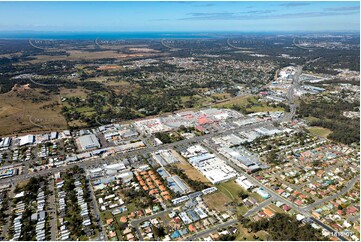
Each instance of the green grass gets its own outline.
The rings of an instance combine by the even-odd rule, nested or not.
[[[245,190],[236,183],[235,180],[232,180],[230,181],[216,185],[217,189],[222,192],[228,197],[231,199],[235,199],[238,200],[238,195],[241,191],[245,192],[251,197],[255,198],[258,201],[256,202],[261,202],[265,200],[259,195],[259,194],[251,192],[249,192]]]
[[[220,108],[230,108],[234,105],[240,106],[244,106],[248,104],[249,103],[247,99],[250,98],[251,98],[251,100],[255,102],[256,101],[255,98],[249,95],[245,95],[247,96],[241,96],[225,102],[216,105],[213,107]]]
[[[245,109],[249,112],[271,112],[284,111],[284,108],[278,107],[274,107],[268,106],[264,103],[262,103],[262,106],[253,106],[250,108]]]
[[[236,180],[232,180],[230,181],[216,185],[217,189],[224,193],[226,196],[233,200],[234,199],[238,198],[238,196],[239,192],[244,191],[235,181]]]
[[[258,101],[257,97],[250,95],[245,95],[247,96],[242,96],[234,98],[228,101],[215,105],[214,106],[214,107],[219,108],[230,108],[234,105],[246,108],[247,113],[248,112],[252,113],[255,112],[267,112],[267,111],[271,112],[280,111],[284,111],[284,109],[280,107],[276,107],[268,106],[267,103]],[[252,106],[247,108],[245,107],[252,102],[253,104]]]
[[[256,202],[261,202],[265,200],[259,195],[260,194],[254,193],[249,192],[248,194],[252,197],[258,201]]]
[[[81,112],[79,113],[86,112],[90,112],[95,110],[91,107],[78,107],[80,108],[76,108],[76,111]]]
[[[326,128],[315,126],[316,127],[311,127],[307,128],[310,132],[312,134],[316,136],[320,136],[326,138],[327,138],[328,135],[332,133],[332,131]]]
[[[269,206],[274,212],[279,213],[285,213],[285,211],[281,208],[278,207],[274,204],[270,204]]]
[[[235,240],[236,241],[241,241],[245,240],[249,241],[253,241],[255,240],[253,236],[254,235],[255,235],[259,238],[256,240],[266,240],[267,233],[264,231],[260,231],[256,233],[248,233],[246,229],[240,225],[241,226],[237,226],[239,230],[238,234]]]

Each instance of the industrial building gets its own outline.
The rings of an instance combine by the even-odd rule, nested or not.
[[[96,148],[100,148],[100,146],[101,146],[97,137],[93,134],[88,134],[90,135],[85,135],[81,136],[76,139],[77,144],[80,150],[86,150]]]
[[[251,182],[249,182],[245,176],[240,176],[242,177],[238,177],[236,180],[237,184],[238,184],[243,188],[246,190],[250,190],[255,187],[254,186]]]
[[[199,145],[190,146],[186,151],[182,152],[182,155],[187,158],[189,162],[214,184],[216,184],[227,181],[236,177],[237,175],[234,169],[229,166],[222,160],[217,157],[213,154],[208,153],[206,149]]]
[[[33,144],[35,141],[35,136],[33,135],[27,135],[19,137],[20,141],[19,145],[21,146]]]
[[[9,137],[3,137],[5,138],[1,138],[0,141],[0,148],[6,148],[10,146],[11,144],[11,138]]]

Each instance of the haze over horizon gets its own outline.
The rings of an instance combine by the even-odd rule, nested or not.
[[[64,32],[71,31],[94,32],[98,31],[109,32],[213,32],[221,31],[228,32],[336,32],[360,31],[360,2],[298,2],[290,1],[288,2],[0,2],[0,31],[4,32],[11,31],[57,31]]]

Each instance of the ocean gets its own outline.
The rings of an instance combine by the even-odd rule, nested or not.
[[[26,39],[69,40],[93,40],[97,38],[102,39],[112,40],[121,39],[199,39],[222,38],[226,38],[249,34],[256,35],[263,35],[268,33],[230,32],[63,32],[49,31],[45,32],[39,31],[0,31],[0,39]]]

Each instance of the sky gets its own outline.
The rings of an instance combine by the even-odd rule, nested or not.
[[[298,2],[294,1],[280,2],[196,2],[179,1],[181,2],[0,2],[0,31],[101,31],[124,32],[137,32],[148,31],[153,32],[170,31],[174,32],[219,31],[260,32],[285,31],[290,32],[309,31],[323,32],[342,31],[360,31],[360,5],[359,1],[349,2],[344,1],[322,2]]]

